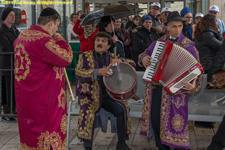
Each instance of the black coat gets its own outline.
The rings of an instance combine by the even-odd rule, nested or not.
[[[220,71],[225,63],[225,42],[224,40],[218,52],[214,58],[213,61],[212,66],[209,68],[207,77],[207,81],[211,81],[212,75],[217,72]]]
[[[137,28],[133,30],[132,38],[133,40],[133,59],[137,65],[138,61],[138,56],[142,53],[150,46],[152,42],[159,39],[160,37],[160,36],[152,27],[150,31],[150,32],[143,26],[141,27],[137,27]],[[140,67],[138,64],[136,67],[137,72],[138,71],[144,71],[145,69],[144,67]]]
[[[187,24],[183,23],[183,27],[182,31],[184,36],[191,40],[192,40],[192,33],[193,35],[192,28],[192,24],[185,25]],[[191,30],[191,31],[190,32],[190,30]]]
[[[122,58],[125,58],[125,53],[123,40],[118,36],[116,32],[115,33],[116,37],[117,35],[118,41],[114,43],[113,43],[109,49],[107,50],[110,52],[115,54],[115,52],[114,52],[116,49],[116,55],[118,55]],[[114,35],[114,33],[110,33],[106,32],[112,36]]]
[[[19,35],[19,31],[13,26],[9,29],[4,23],[3,21],[0,28],[0,52],[14,52],[13,44],[15,40],[18,36]],[[0,55],[0,69],[9,69],[11,68],[11,56],[9,55]],[[3,72],[3,75],[8,75],[11,73],[9,72]],[[15,59],[12,60],[14,62],[13,60]]]
[[[200,62],[207,73],[208,69],[212,66],[213,59],[221,46],[222,42],[223,42],[223,38],[221,34],[209,28],[204,31],[203,31],[202,35],[202,39],[198,41],[197,38],[195,42],[196,47],[199,52]]]

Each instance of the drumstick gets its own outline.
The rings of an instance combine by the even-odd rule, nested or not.
[[[73,94],[71,86],[67,75],[66,69],[64,67],[64,74],[65,78],[69,91],[70,94],[73,102],[75,101],[75,98]]]

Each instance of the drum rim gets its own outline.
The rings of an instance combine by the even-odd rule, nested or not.
[[[120,92],[114,91],[115,90],[110,90],[110,92],[117,94],[124,94],[130,91],[134,88],[137,83],[137,76],[136,71],[133,66],[128,63],[124,62],[120,62],[122,63],[130,66],[135,73],[135,81],[130,88],[124,91]],[[112,89],[110,88],[109,88],[105,81],[105,76],[103,76],[103,81],[105,85],[107,90]]]

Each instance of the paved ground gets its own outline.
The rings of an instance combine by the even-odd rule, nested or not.
[[[11,123],[0,121],[0,150],[19,150],[20,148],[19,135],[17,122]],[[189,124],[190,142],[191,146],[191,150],[205,150],[206,148],[209,144],[213,135],[214,135],[217,129],[219,123],[216,123],[214,129],[207,129],[197,128],[193,126],[193,122],[190,121]],[[139,133],[140,129],[140,119],[136,118],[132,118],[132,133],[130,136],[130,140],[126,143],[130,146],[132,150],[157,150],[157,149],[154,144],[154,141],[148,142],[147,141],[145,137],[140,135]],[[110,127],[108,127],[108,131],[107,133],[103,133],[100,129],[95,129],[95,135],[94,139],[93,150],[115,150],[115,147],[117,139],[116,134],[110,133]],[[73,116],[71,120],[70,141],[70,149],[73,150],[82,150],[83,148],[82,143],[75,137],[76,133],[77,121],[78,117],[77,116]],[[110,126],[110,124],[107,125]]]

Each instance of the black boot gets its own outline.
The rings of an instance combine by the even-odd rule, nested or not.
[[[116,146],[116,150],[131,150],[125,142],[126,141],[118,141]]]
[[[85,147],[85,150],[92,150],[92,147]]]

